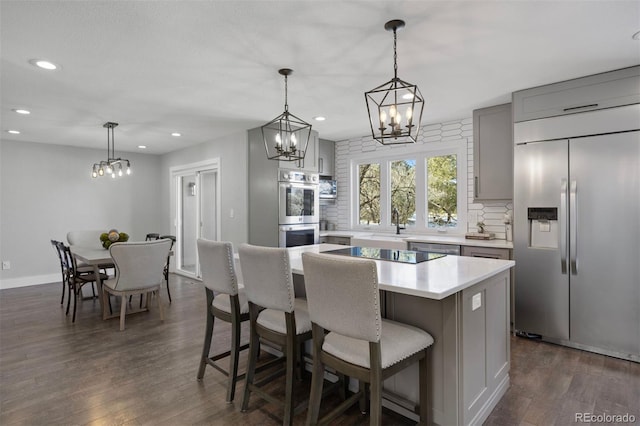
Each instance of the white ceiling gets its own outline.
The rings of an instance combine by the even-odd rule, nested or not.
[[[640,1],[310,1],[205,1],[21,1],[0,0],[2,139],[98,148],[106,148],[106,130],[101,126],[109,120],[121,124],[115,129],[116,151],[137,151],[138,144],[148,145],[147,153],[159,154],[220,138],[231,133],[260,126],[283,112],[284,82],[277,69],[287,67],[295,71],[289,79],[289,111],[312,123],[323,138],[337,140],[368,134],[369,130],[363,93],[393,77],[393,35],[382,28],[386,20],[403,19],[408,25],[398,32],[398,77],[418,85],[426,100],[423,124],[470,117],[472,109],[509,102],[511,91],[640,64],[640,42],[631,38],[640,28]],[[33,58],[44,58],[61,65],[60,71],[45,71],[28,64]],[[27,108],[33,113],[25,117],[11,111],[16,108]],[[311,118],[322,114],[328,119],[320,123]],[[18,136],[6,133],[10,128],[22,131]],[[169,135],[174,130],[183,134],[179,139]]]

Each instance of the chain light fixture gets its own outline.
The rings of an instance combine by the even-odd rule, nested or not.
[[[119,157],[115,159],[114,127],[118,126],[118,123],[112,122],[107,122],[102,126],[107,129],[107,160],[100,161],[99,163],[94,163],[92,170],[92,177],[96,178],[100,176],[109,175],[113,178],[117,176],[123,176],[123,173],[130,175],[131,173],[130,161]],[[123,171],[123,165],[126,164],[126,170]]]
[[[285,95],[284,112],[280,115],[261,127],[267,158],[272,160],[287,161],[300,161],[304,160],[311,133],[312,125],[290,113],[288,109],[288,76],[292,74],[293,70],[285,68],[279,70],[278,73],[284,76],[285,84]]]
[[[393,31],[394,49],[394,77],[387,82],[365,93],[365,98],[369,115],[372,135],[375,140],[384,145],[416,143],[424,106],[424,100],[417,86],[402,80],[398,77],[397,62],[397,29],[405,27],[405,22],[401,20],[390,20],[384,26],[385,30]]]

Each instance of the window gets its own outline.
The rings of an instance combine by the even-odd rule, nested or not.
[[[391,232],[395,230],[398,224],[418,233],[439,233],[443,232],[462,233],[466,231],[466,212],[467,208],[466,189],[467,170],[466,141],[437,144],[437,149],[428,150],[421,146],[422,151],[407,149],[399,155],[394,150],[395,158],[374,158],[352,159],[353,183],[358,195],[357,200],[352,206],[352,223],[354,228],[369,229],[375,225],[376,230]]]
[[[393,223],[397,222],[406,226],[415,226],[416,214],[416,164],[415,160],[401,160],[391,162],[391,203],[392,215],[391,219]]]
[[[380,181],[380,164],[373,164],[360,164],[358,168],[359,208],[359,219],[358,223],[362,225],[380,225]]]
[[[457,186],[457,164],[456,155],[446,155],[442,156],[427,157],[426,161],[427,179],[427,204],[426,208],[429,228],[447,227],[451,228],[456,226],[458,221],[457,206],[458,191]]]

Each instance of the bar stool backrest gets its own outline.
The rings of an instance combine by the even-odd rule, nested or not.
[[[197,242],[198,253],[202,275],[202,280],[205,287],[217,292],[232,295],[238,295],[238,286],[233,251],[232,243],[228,242],[221,242],[203,239],[198,239]]]

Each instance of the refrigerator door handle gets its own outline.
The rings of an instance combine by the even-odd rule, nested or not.
[[[559,238],[561,262],[561,270],[562,274],[567,274],[567,179],[561,179],[560,196],[560,221]]]
[[[569,245],[571,274],[576,275],[578,274],[577,259],[577,184],[576,180],[572,180],[570,186],[570,197],[569,212],[570,216],[569,219],[570,227],[569,231],[570,237],[570,247]]]

